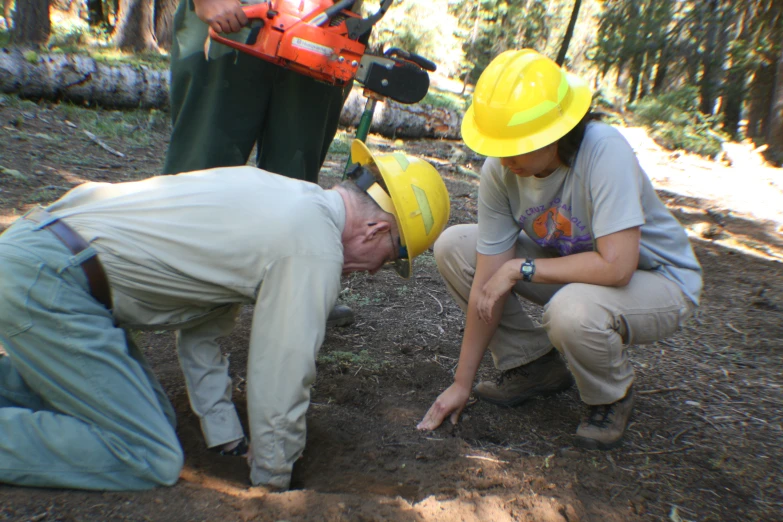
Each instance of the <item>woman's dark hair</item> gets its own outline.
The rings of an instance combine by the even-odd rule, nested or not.
[[[600,121],[605,115],[599,112],[590,111],[583,117],[577,125],[564,136],[558,140],[558,146],[557,151],[558,157],[562,163],[571,168],[575,159],[583,140],[585,131],[589,123],[593,121]]]

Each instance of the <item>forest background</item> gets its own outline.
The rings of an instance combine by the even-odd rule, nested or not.
[[[432,96],[426,101],[462,111],[469,102],[469,89],[492,58],[506,49],[533,47],[591,81],[597,105],[624,112],[630,109],[661,144],[670,149],[683,149],[712,157],[720,155],[722,142],[750,140],[765,153],[768,160],[779,164],[783,161],[783,2],[776,0],[640,0],[440,0],[396,2],[375,30],[370,44],[376,49],[394,46],[429,57],[438,64],[440,74],[462,82],[462,98]],[[178,2],[170,0],[3,0],[4,22],[0,29],[0,44],[37,45],[56,53],[90,53],[100,59],[118,60],[107,51],[114,48],[135,54],[134,59],[164,69],[172,38],[172,17]],[[366,1],[364,8],[373,12],[378,5]]]

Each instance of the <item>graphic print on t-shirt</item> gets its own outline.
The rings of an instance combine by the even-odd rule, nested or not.
[[[562,256],[593,250],[593,242],[589,233],[581,233],[587,230],[579,218],[570,216],[570,206],[562,203],[556,198],[547,208],[543,206],[530,208],[521,216],[519,221],[520,225],[538,245],[543,248],[555,250]],[[525,227],[527,219],[531,220]]]

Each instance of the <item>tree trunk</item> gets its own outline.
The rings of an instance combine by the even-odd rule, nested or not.
[[[571,18],[563,39],[559,52],[556,59],[556,63],[561,66],[565,63],[565,59],[567,55],[569,45],[573,35],[581,4],[581,0],[575,0]]]
[[[730,69],[727,76],[731,79],[724,87],[723,122],[722,126],[724,131],[733,138],[737,137],[739,130],[739,126],[743,104],[747,95],[747,68],[743,66],[737,66]]]
[[[653,81],[652,92],[653,96],[660,95],[665,84],[666,76],[668,71],[670,56],[670,46],[668,42],[665,42],[663,47],[660,52],[655,76]]]
[[[706,35],[704,47],[705,51],[702,63],[702,77],[700,83],[700,94],[701,98],[700,111],[704,114],[711,115],[714,108],[717,79],[717,75],[719,71],[720,62],[717,54],[716,43],[718,39],[718,13],[719,9],[718,0],[711,0],[707,8],[708,12]]]
[[[158,48],[153,29],[153,0],[120,0],[118,22],[115,29],[114,40],[118,48],[134,52],[155,50]]]
[[[11,28],[11,11],[13,4],[13,0],[3,0],[3,14],[6,26],[6,27]]]
[[[178,0],[154,0],[155,34],[158,45],[163,49],[170,50],[172,44],[173,32],[173,17],[178,5]]]
[[[32,44],[45,44],[48,40],[51,30],[51,25],[49,15],[49,0],[23,0],[16,5],[13,36],[14,43],[23,45]]]
[[[103,0],[87,0],[88,18],[88,22],[90,26],[97,26],[102,24],[106,22],[103,9]]]
[[[766,141],[769,146],[769,150],[770,156],[774,158],[779,162],[783,161],[783,50],[777,64],[773,91],[771,98],[769,121]]]
[[[770,110],[772,97],[773,85],[775,78],[775,66],[770,64],[762,63],[757,69],[750,86],[749,95],[748,120],[747,135],[752,138],[765,138],[767,133]]]
[[[644,55],[642,53],[638,53],[633,57],[629,71],[631,82],[628,99],[628,104],[634,103],[637,98],[639,90],[642,72]]]
[[[153,70],[146,67],[128,65],[112,66],[98,62],[86,56],[57,54],[40,55],[32,64],[19,49],[0,49],[0,91],[34,99],[65,100],[81,104],[88,103],[107,108],[167,108],[169,101],[169,70]],[[378,104],[372,122],[371,131],[390,137],[411,138],[430,137],[452,139],[459,139],[461,118],[456,112],[427,105],[404,105],[389,100]],[[367,100],[362,95],[362,87],[356,86],[350,94],[340,118],[340,124],[344,126],[357,126]]]

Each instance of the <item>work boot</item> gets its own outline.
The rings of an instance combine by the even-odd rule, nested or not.
[[[573,385],[574,380],[557,350],[553,349],[543,356],[527,364],[503,372],[495,382],[489,381],[482,381],[474,389],[475,395],[482,400],[490,403],[508,407],[518,405],[535,396],[553,394],[567,389]]]
[[[233,456],[246,457],[249,451],[249,444],[247,438],[245,436],[241,439],[214,447],[208,449],[223,456]]]
[[[575,441],[575,445],[588,449],[598,449],[607,450],[619,446],[629,420],[634,403],[634,397],[632,388],[630,388],[625,397],[617,402],[606,405],[590,406],[588,415],[577,428]]]
[[[347,326],[353,323],[355,319],[355,316],[351,308],[345,305],[340,304],[336,304],[330,312],[327,321],[327,327],[342,327]]]

